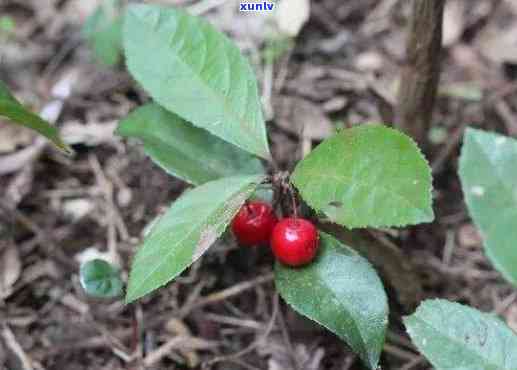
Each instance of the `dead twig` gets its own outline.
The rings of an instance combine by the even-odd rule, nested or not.
[[[499,100],[501,101],[496,102],[494,106],[495,111],[503,121],[506,127],[507,131],[510,136],[514,136],[517,135],[517,125],[515,120],[515,116],[508,104],[503,100]]]
[[[12,352],[19,360],[22,366],[23,370],[33,370],[34,368],[32,364],[32,360],[29,357],[25,352],[17,340],[13,333],[7,325],[2,325],[1,335],[7,348],[9,348]]]
[[[218,344],[214,342],[204,340],[204,339],[187,336],[175,336],[166,342],[155,350],[151,352],[145,357],[143,362],[144,366],[149,367],[154,365],[170,353],[173,349],[180,349],[184,350],[189,349],[195,349],[199,350],[206,349],[211,349],[217,346]]]
[[[448,138],[447,142],[443,148],[433,160],[431,164],[432,173],[435,174],[439,172],[450,156],[459,144],[464,133],[465,129],[469,124],[468,122],[463,122],[459,127],[455,129],[453,133]]]
[[[259,330],[263,327],[262,323],[254,320],[248,319],[241,319],[233,317],[215,314],[213,313],[208,313],[204,315],[205,319],[209,321],[220,323],[220,324],[236,326],[253,330]]]
[[[294,347],[292,343],[291,338],[287,329],[287,324],[286,326],[285,320],[281,311],[280,312],[278,316],[278,320],[283,339],[287,348],[289,356],[289,359],[293,368],[297,370],[300,370],[300,365],[298,361],[298,357],[296,355]]]
[[[99,187],[103,190],[103,195],[106,202],[106,216],[108,223],[107,237],[108,251],[112,259],[116,264],[121,265],[117,245],[117,233],[116,220],[121,218],[113,199],[113,185],[107,178],[98,159],[95,155],[91,155],[89,158],[90,165],[94,174]]]
[[[222,291],[217,292],[201,298],[195,303],[192,305],[191,309],[198,308],[211,304],[225,300],[229,298],[240,294],[245,291],[250,289],[258,285],[264,284],[272,281],[274,276],[272,273],[264,275],[249,281],[242,282]]]
[[[0,156],[0,176],[10,174],[19,170],[36,159],[41,153],[45,147],[46,143],[45,139],[38,137],[35,142],[31,145],[12,154]]]
[[[273,300],[273,308],[270,320],[263,334],[257,339],[245,348],[237,353],[229,355],[217,357],[207,362],[203,366],[203,368],[209,368],[216,363],[221,362],[230,362],[238,360],[241,357],[249,353],[255,349],[265,341],[269,336],[274,326],[279,310],[279,301],[278,294],[275,294]]]

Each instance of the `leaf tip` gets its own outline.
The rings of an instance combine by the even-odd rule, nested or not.
[[[148,293],[150,292],[146,291],[143,291],[135,290],[132,285],[133,285],[130,278],[128,285],[128,286],[124,300],[124,304],[127,305],[132,303],[141,298]]]
[[[127,305],[128,305],[134,302],[137,298],[133,296],[128,293],[127,293],[124,300],[124,304]]]
[[[379,358],[380,354],[375,354],[371,353],[373,354],[368,354],[368,358],[366,362],[366,364],[371,370],[375,370],[378,369],[379,362]]]
[[[76,153],[75,152],[69,145],[64,142],[60,141],[62,142],[56,143],[56,147],[67,156],[72,156]]]

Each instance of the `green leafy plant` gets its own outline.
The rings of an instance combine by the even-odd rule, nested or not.
[[[468,128],[464,137],[464,143],[459,163],[459,174],[467,206],[470,214],[482,235],[487,256],[504,277],[514,284],[517,284],[517,253],[515,249],[517,238],[517,173],[514,169],[517,158],[517,141],[499,134]],[[443,300],[430,300],[422,303],[414,314],[405,318],[404,323],[412,340],[421,352],[426,356],[436,369],[500,369],[508,370],[517,368],[517,336],[497,316],[480,312],[472,308]]]
[[[53,126],[48,122],[30,111],[19,102],[10,92],[4,82],[0,81],[0,116],[7,117],[10,121],[33,130],[44,136],[48,139],[59,149],[67,154],[71,154],[72,152],[71,148],[63,141],[59,135],[57,128]]]
[[[445,300],[429,300],[422,303],[414,314],[405,318],[404,322],[412,340],[420,350],[429,360],[437,370],[483,369],[504,370],[517,369],[517,337],[496,315],[482,313],[472,308],[456,303],[449,302]]]
[[[130,5],[124,15],[122,38],[127,67],[132,75],[154,101],[137,109],[119,123],[118,134],[141,141],[147,154],[167,172],[195,186],[180,197],[150,228],[133,260],[126,295],[127,304],[143,297],[171,281],[209,250],[242,209],[247,222],[254,218],[263,219],[247,201],[260,192],[275,193],[272,206],[295,224],[303,216],[310,225],[336,224],[343,228],[400,227],[433,221],[431,170],[413,139],[382,124],[365,124],[341,131],[324,141],[296,165],[292,173],[279,172],[270,152],[255,76],[247,60],[230,40],[203,20],[177,9],[150,5]],[[298,312],[320,324],[340,337],[356,352],[367,367],[377,369],[388,323],[388,301],[382,282],[373,267],[349,245],[322,231],[312,232],[303,243],[295,243],[303,255],[301,267],[293,267],[280,261],[291,261],[283,244],[276,250],[275,283],[282,298]],[[510,369],[490,350],[473,346],[466,337],[453,331],[446,321],[456,318],[455,327],[474,333],[477,327],[461,325],[473,317],[482,325],[487,325],[487,343],[498,340],[513,341],[510,331],[497,321],[472,309],[443,301],[425,302],[417,312],[406,319],[406,325],[415,343],[438,369]],[[448,362],[448,352],[438,348],[449,345],[464,355],[464,361]],[[257,227],[273,236],[280,222],[271,230],[271,225]],[[299,216],[305,202],[313,211]],[[244,235],[237,235],[239,240],[248,240]]]
[[[123,293],[123,283],[121,279],[119,269],[113,266],[108,262],[101,259],[94,259],[82,264],[80,270],[80,283],[87,295],[96,298],[113,298],[121,296]]]
[[[151,103],[137,109],[120,122],[117,132],[121,136],[138,138],[143,142],[146,153],[160,166],[170,174],[194,185],[201,185],[207,182],[221,178],[241,174],[249,174],[264,173],[265,170],[259,159],[227,142],[212,135],[205,130],[194,126],[179,117],[156,104]]]
[[[517,199],[515,190],[517,186],[517,173],[514,169],[514,165],[517,160],[517,141],[498,134],[467,128],[464,138],[464,143],[459,163],[459,173],[468,210],[483,237],[486,254],[496,268],[513,284],[517,284],[517,253],[515,249],[517,238]],[[472,308],[459,304],[437,299],[423,302],[414,314],[405,318],[404,323],[413,342],[437,370],[466,369],[495,369],[508,370],[517,368],[517,336],[497,315],[483,313]]]
[[[515,166],[517,159],[517,141],[513,139],[497,134],[474,129],[467,129],[465,136],[465,140],[460,159],[459,173],[466,202],[471,216],[483,236],[486,254],[497,269],[513,284],[517,284],[517,250],[516,246],[517,238],[517,173]]]

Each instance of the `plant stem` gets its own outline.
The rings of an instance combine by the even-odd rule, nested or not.
[[[249,200],[246,200],[244,204],[244,206],[249,214],[252,214],[253,213],[253,209],[251,207],[249,203]]]
[[[407,43],[407,56],[402,71],[396,111],[396,126],[403,131],[414,138],[419,144],[425,147],[430,126],[438,88],[440,72],[443,14],[446,0],[413,0],[413,6]]]
[[[299,218],[298,217],[298,212],[296,198],[294,190],[290,184],[289,183],[288,190],[290,194],[292,205],[292,211],[295,219]]]

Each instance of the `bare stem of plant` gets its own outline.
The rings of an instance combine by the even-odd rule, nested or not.
[[[442,41],[442,29],[445,0],[412,0],[413,6],[407,43],[407,58],[402,70],[396,115],[396,125],[403,131],[414,138],[419,144],[425,147],[427,135],[431,122],[439,82]]]

